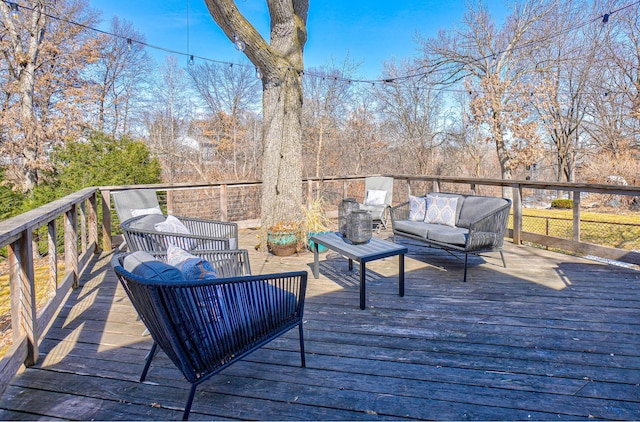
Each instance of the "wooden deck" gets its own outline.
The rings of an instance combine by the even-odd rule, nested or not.
[[[359,310],[357,275],[346,275],[347,261],[330,251],[321,262],[320,279],[311,277],[312,253],[285,259],[252,251],[256,234],[244,232],[240,245],[251,250],[254,274],[304,268],[310,273],[305,315],[307,367],[300,369],[296,329],[200,385],[196,394],[190,419],[315,420],[378,420],[382,419],[495,420],[640,419],[640,272],[508,243],[505,252],[508,268],[502,268],[499,256],[470,257],[469,282],[462,283],[462,261],[442,251],[411,246],[406,261],[406,295],[402,298],[397,295],[397,256],[367,265],[367,309]],[[160,420],[181,418],[189,386],[162,353],[156,358],[145,383],[137,383],[145,355],[151,343],[109,266],[110,254],[97,258],[90,273],[81,280],[81,288],[72,292],[41,345],[39,363],[16,376],[0,401],[0,419]]]

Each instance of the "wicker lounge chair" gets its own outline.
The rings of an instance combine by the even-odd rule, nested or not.
[[[254,276],[245,276],[207,280],[184,280],[179,270],[159,261],[148,261],[154,269],[142,264],[143,277],[137,267],[129,271],[125,269],[127,257],[133,254],[117,254],[112,261],[112,266],[137,312],[149,331],[154,341],[141,375],[140,382],[144,381],[158,346],[181,371],[191,386],[183,414],[183,420],[188,419],[197,386],[215,374],[293,328],[298,327],[299,334],[301,366],[305,367],[305,362],[302,319],[307,279],[307,272],[295,272]]]
[[[170,243],[187,250],[221,250],[238,248],[238,227],[235,223],[184,217],[176,217],[181,224],[186,230],[178,232],[174,231],[158,230],[157,225],[167,222],[169,217],[163,215],[155,191],[151,189],[132,189],[134,190],[117,191],[112,194],[116,210],[124,236],[130,251],[143,251],[160,252],[165,251]]]
[[[365,194],[363,203],[360,204],[360,208],[371,212],[373,224],[378,231],[382,228],[386,229],[389,222],[389,212],[392,204],[393,194],[393,178],[389,177],[376,176],[365,178]]]

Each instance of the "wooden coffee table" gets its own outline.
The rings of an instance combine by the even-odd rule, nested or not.
[[[378,239],[374,237],[368,243],[356,245],[349,243],[339,233],[326,233],[310,237],[314,244],[314,259],[313,274],[316,279],[319,278],[319,258],[318,245],[322,245],[348,258],[349,262],[349,270],[353,270],[353,261],[360,262],[360,309],[365,309],[366,297],[366,270],[365,266],[367,262],[397,255],[399,256],[399,273],[398,277],[399,285],[399,296],[404,296],[404,255],[408,252],[408,248],[388,241]]]

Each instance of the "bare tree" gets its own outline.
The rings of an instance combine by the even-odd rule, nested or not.
[[[262,218],[262,247],[266,248],[266,232],[268,227],[280,221],[300,221],[302,217],[302,171],[301,154],[303,94],[302,90],[303,50],[307,40],[307,28],[308,0],[267,0],[271,23],[270,42],[266,41],[247,19],[242,15],[233,0],[205,0],[211,15],[230,40],[234,40],[241,45],[246,55],[262,74],[263,96],[263,157],[261,214]]]
[[[81,71],[95,56],[95,39],[88,36],[86,28],[96,22],[96,15],[88,10],[86,2],[79,0],[38,0],[18,3],[0,1],[0,12],[3,18],[0,24],[0,36],[4,66],[0,78],[3,94],[1,115],[2,123],[2,154],[10,159],[10,165],[5,177],[15,188],[24,192],[30,191],[39,181],[40,170],[48,168],[47,153],[54,142],[58,142],[66,135],[73,135],[73,131],[79,129],[81,103],[86,86],[81,77]],[[86,26],[71,25],[70,20],[78,21]]]
[[[496,28],[486,8],[481,5],[466,12],[461,31],[449,32],[442,31],[437,38],[424,42],[426,56],[431,59],[426,63],[430,69],[448,68],[450,77],[444,79],[443,83],[452,84],[464,79],[472,97],[471,108],[476,124],[486,127],[489,134],[487,140],[492,142],[495,146],[503,179],[511,179],[513,170],[523,158],[519,157],[522,148],[527,151],[527,143],[536,139],[535,125],[530,116],[518,101],[518,94],[528,91],[524,83],[524,77],[534,69],[534,63],[526,64],[521,58],[526,55],[525,47],[530,46],[533,40],[543,38],[544,34],[536,33],[536,23],[547,16],[549,8],[544,2],[532,1],[514,2],[513,11],[501,29]],[[503,193],[509,195],[509,190],[505,189]]]
[[[415,61],[405,60],[397,64],[393,61],[389,61],[384,64],[383,79],[389,81],[382,85],[378,85],[375,90],[380,112],[385,124],[394,136],[394,146],[398,149],[401,156],[408,158],[404,162],[404,171],[420,174],[434,174],[435,166],[434,157],[436,153],[436,149],[444,139],[440,132],[442,125],[440,121],[441,111],[441,96],[427,76],[406,78],[403,76],[414,74],[419,66]]]
[[[98,60],[92,67],[92,74],[97,94],[97,126],[100,131],[109,133],[114,137],[130,132],[131,115],[140,109],[139,102],[153,70],[153,62],[143,44],[145,40],[144,36],[135,30],[131,23],[116,18],[111,21],[110,31],[114,36],[102,35],[102,46]]]
[[[239,178],[246,173],[247,166],[244,152],[247,148],[251,148],[250,141],[245,135],[251,134],[243,124],[244,116],[255,110],[259,95],[258,80],[255,75],[255,69],[246,66],[211,63],[206,63],[188,67],[187,72],[191,78],[193,85],[209,111],[209,121],[206,130],[200,133],[216,146],[216,151],[222,159],[228,149],[232,156],[232,170],[234,178]],[[225,148],[225,143],[228,139],[229,148]],[[207,131],[211,136],[206,136]],[[224,170],[219,174],[225,174]]]
[[[327,149],[337,138],[341,126],[347,113],[349,105],[353,98],[353,90],[351,85],[348,81],[358,66],[347,57],[339,67],[334,63],[320,68],[308,69],[304,81],[305,96],[304,113],[304,146],[305,156],[309,156],[310,160],[304,160],[310,164],[307,171],[315,177],[319,177],[331,168],[330,163],[335,161],[325,159],[329,153]]]
[[[197,172],[201,180],[206,180],[199,156],[199,148],[192,143],[188,136],[194,109],[186,82],[186,76],[184,70],[178,66],[177,59],[173,56],[168,56],[160,70],[161,75],[154,87],[152,103],[145,114],[146,127],[149,134],[149,141],[152,151],[159,156],[163,165],[163,169],[166,173],[165,180],[172,182],[180,180],[184,168],[189,168]]]
[[[556,37],[546,42],[539,42],[536,49],[531,52],[537,65],[536,72],[532,77],[532,85],[530,106],[534,107],[537,112],[542,128],[548,136],[555,154],[556,168],[556,180],[575,181],[576,156],[580,151],[580,145],[586,113],[587,92],[592,82],[595,54],[599,47],[596,39],[576,30],[569,35]],[[589,11],[578,1],[561,2],[552,14],[553,19],[539,22],[545,33],[551,33],[559,27],[570,27],[576,15],[588,15]],[[586,33],[597,32],[598,28],[590,25],[585,28]]]

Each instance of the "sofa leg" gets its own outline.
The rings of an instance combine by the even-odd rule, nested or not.
[[[467,275],[468,253],[465,253],[464,266],[464,273],[463,282],[466,282],[467,280]]]

